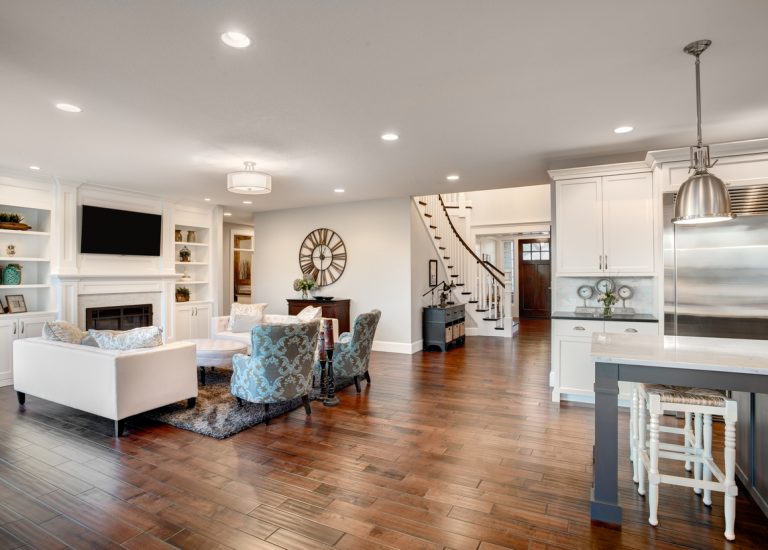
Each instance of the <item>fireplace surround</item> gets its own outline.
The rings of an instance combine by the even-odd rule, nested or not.
[[[86,320],[86,329],[109,330],[128,330],[152,325],[153,313],[152,304],[140,304],[138,305],[125,305],[102,307],[96,307],[86,308],[85,312]]]

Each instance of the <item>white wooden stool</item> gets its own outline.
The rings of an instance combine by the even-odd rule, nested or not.
[[[737,421],[737,403],[716,390],[657,385],[639,385],[638,390],[637,444],[636,461],[643,463],[638,469],[638,493],[644,494],[645,473],[648,473],[649,523],[657,526],[658,492],[660,483],[691,487],[699,494],[703,489],[705,505],[711,505],[711,491],[724,492],[725,538],[734,541],[735,501],[738,491],[735,481],[735,425]],[[686,413],[686,428],[671,433],[685,432],[685,445],[661,444],[658,435],[662,430],[659,424],[659,417],[667,411]],[[725,473],[716,465],[712,457],[712,415],[721,415],[725,422],[724,453]],[[677,460],[694,465],[694,478],[661,474],[658,468],[659,458]],[[646,406],[650,417],[648,438],[646,440]],[[694,414],[695,427],[691,435],[689,414]],[[692,436],[693,446],[689,445]],[[713,474],[717,481],[712,481]]]

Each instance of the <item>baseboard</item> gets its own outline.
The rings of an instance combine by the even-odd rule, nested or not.
[[[420,340],[416,342],[408,343],[384,341],[378,341],[374,340],[372,347],[373,352],[374,351],[407,354],[412,354],[416,351],[420,351],[423,347],[423,341]]]
[[[8,379],[0,380],[0,387],[9,386],[13,385],[13,379],[12,378]]]

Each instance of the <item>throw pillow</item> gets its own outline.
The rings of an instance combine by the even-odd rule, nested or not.
[[[235,314],[232,326],[232,332],[238,333],[241,332],[250,332],[253,327],[263,322],[263,316],[255,315],[243,315]]]
[[[94,338],[100,348],[114,350],[129,350],[162,346],[162,328],[153,326],[148,327],[142,327],[126,331],[107,331],[89,330],[89,334]]]
[[[56,321],[54,322],[45,322],[43,327],[42,334],[43,338],[47,340],[76,344],[80,344],[87,334],[74,324],[64,321]]]
[[[234,331],[233,328],[236,315],[242,315],[259,317],[260,318],[258,322],[261,322],[261,318],[263,318],[265,308],[267,307],[267,303],[249,304],[245,304],[234,302],[231,307],[230,318],[227,327],[227,331]]]
[[[307,306],[299,312],[296,316],[299,321],[303,323],[322,318],[322,308],[320,307]]]

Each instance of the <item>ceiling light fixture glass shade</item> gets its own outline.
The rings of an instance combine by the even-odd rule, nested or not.
[[[711,40],[699,40],[689,44],[684,48],[684,52],[695,56],[696,89],[697,105],[697,145],[690,148],[690,169],[695,172],[683,183],[678,192],[675,204],[675,215],[671,222],[678,224],[692,224],[713,223],[726,221],[736,217],[732,211],[730,197],[725,183],[719,178],[707,170],[714,165],[710,161],[709,146],[702,144],[701,117],[700,56],[711,44]]]
[[[255,163],[251,162],[244,162],[245,170],[227,174],[227,190],[234,193],[245,194],[265,194],[271,192],[271,175],[264,173],[255,171]]]

